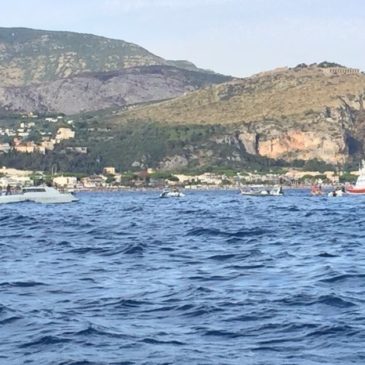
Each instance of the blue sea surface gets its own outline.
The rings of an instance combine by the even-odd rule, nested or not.
[[[269,365],[296,364],[365,364],[365,197],[310,197],[307,191],[291,190],[283,197],[244,197],[233,191],[188,192],[183,199],[159,199],[156,192],[79,193],[79,203],[60,205],[43,205],[32,203],[0,206],[0,364],[73,365],[140,364],[255,364]]]

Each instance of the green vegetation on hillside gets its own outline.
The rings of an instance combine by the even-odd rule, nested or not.
[[[6,154],[0,154],[0,165],[33,170],[66,172],[90,174],[100,173],[105,166],[113,166],[119,171],[139,171],[149,166],[166,172],[158,172],[156,177],[164,176],[169,177],[171,171],[180,172],[188,174],[199,174],[205,172],[212,172],[222,175],[233,176],[239,171],[246,170],[259,172],[278,171],[284,167],[295,166],[307,169],[330,170],[334,167],[319,161],[295,161],[291,164],[286,162],[249,154],[240,146],[228,139],[222,141],[222,136],[228,135],[232,132],[225,126],[219,125],[167,125],[162,123],[146,122],[129,122],[117,125],[106,123],[103,117],[104,113],[87,114],[75,117],[75,126],[76,138],[64,141],[56,146],[55,151],[48,151],[44,154],[36,153],[19,153],[12,151]],[[70,151],[66,148],[78,146],[87,147],[88,153],[84,154]],[[55,125],[51,124],[53,131],[64,123],[60,122]]]
[[[0,28],[0,45],[2,56],[0,60],[0,80],[6,85],[22,85],[41,81],[50,81],[86,72],[92,72],[115,71],[130,67],[154,65],[170,65],[182,69],[210,73],[199,69],[189,61],[169,61],[155,55],[138,45],[121,40],[111,39],[95,35],[62,31],[50,31],[22,28]]]
[[[339,67],[343,68],[346,67],[337,63],[325,61],[322,62],[318,64],[318,67],[323,68]]]

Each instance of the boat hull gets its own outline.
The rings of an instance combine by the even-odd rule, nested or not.
[[[36,187],[34,188],[30,187],[28,188],[24,188],[22,193],[11,194],[7,195],[0,195],[0,204],[5,204],[27,202],[32,202],[46,204],[51,204],[70,203],[80,200],[70,193],[62,193],[55,189],[51,187]]]
[[[350,187],[349,188],[348,187],[346,191],[348,194],[359,195],[365,195],[365,187],[358,188],[354,187]]]
[[[0,204],[12,204],[24,202],[28,201],[28,199],[23,196],[19,195],[2,195],[4,196],[0,196]]]
[[[76,202],[80,199],[78,199],[70,194],[71,196],[66,195],[68,196],[56,197],[58,198],[50,197],[38,198],[28,199],[30,200],[37,203],[48,204],[58,204],[67,203]]]
[[[185,195],[183,193],[179,192],[169,192],[165,193],[167,192],[160,194],[160,198],[173,198],[184,197]]]

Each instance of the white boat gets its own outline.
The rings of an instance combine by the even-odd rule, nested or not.
[[[18,193],[1,195],[0,198],[0,204],[17,203],[29,201],[33,202],[42,203],[68,203],[78,201],[78,199],[72,194],[67,192],[63,193],[52,187],[44,186],[38,186],[34,187],[27,187],[23,188],[21,192]]]
[[[184,194],[178,190],[174,190],[172,191],[168,190],[164,190],[160,195],[160,198],[178,197],[183,197],[186,195]]]
[[[259,189],[252,187],[248,189],[241,189],[240,193],[242,194],[240,195],[251,196],[283,196],[284,194],[281,186],[274,186],[273,188],[269,189],[265,189],[259,188]]]
[[[328,193],[328,196],[331,197],[341,197],[346,193],[340,188],[336,188],[336,189]]]
[[[362,195],[365,194],[365,160],[363,160],[360,168],[359,169],[359,175],[355,184],[356,185],[350,185],[346,188],[346,192],[350,194],[358,195]]]

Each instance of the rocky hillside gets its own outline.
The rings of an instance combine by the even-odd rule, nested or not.
[[[142,103],[173,98],[209,85],[230,79],[225,76],[197,71],[192,71],[171,66],[156,65],[152,66],[134,67],[117,71],[93,73],[87,73],[47,82],[25,86],[14,86],[0,87],[0,110],[16,112],[53,113],[61,112],[65,114],[73,114],[109,108],[116,108],[131,104]]]
[[[354,155],[363,153],[365,143],[364,128],[365,75],[355,70],[301,65],[292,69],[280,69],[259,74],[252,77],[209,87],[171,100],[123,112],[114,117],[114,122],[150,120],[157,122],[172,124],[194,124],[223,125],[229,133],[221,138],[251,154],[289,161],[319,159],[334,164],[342,164]]]
[[[199,69],[191,62],[166,60],[151,53],[137,45],[123,41],[86,34],[37,30],[22,28],[0,28],[0,112],[27,112],[44,113],[61,112],[67,114],[93,111],[108,108],[122,107],[126,105],[172,98],[208,85],[224,82],[232,78]]]
[[[169,61],[155,55],[140,46],[120,40],[110,39],[93,35],[68,32],[36,30],[24,28],[0,28],[0,85],[11,86],[20,86],[38,82],[51,81],[86,72],[92,72],[115,71],[130,67],[157,65],[168,65],[190,70],[198,70],[192,63],[185,61]]]

